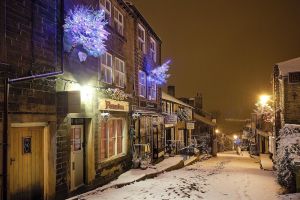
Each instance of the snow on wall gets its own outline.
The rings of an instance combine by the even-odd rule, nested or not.
[[[292,192],[295,191],[295,176],[294,172],[295,166],[295,159],[299,159],[300,153],[300,125],[292,124],[287,124],[280,130],[280,134],[278,138],[278,145],[277,154],[275,159],[277,171],[277,178],[279,183],[290,191]]]

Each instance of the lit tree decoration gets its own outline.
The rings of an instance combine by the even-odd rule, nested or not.
[[[274,111],[272,107],[268,104],[268,101],[272,101],[270,99],[270,97],[266,96],[262,96],[260,100],[255,105],[256,107],[254,111],[257,115],[257,116],[262,118],[265,122],[274,122]],[[267,97],[269,98],[266,98]]]
[[[107,40],[109,33],[105,29],[105,25],[108,23],[105,20],[105,11],[101,9],[94,9],[89,7],[83,6],[78,6],[71,10],[70,10],[65,20],[64,28],[66,44],[65,43],[65,48],[68,52],[77,47],[81,48],[87,53],[79,52],[78,54],[80,61],[85,61],[86,57],[86,54],[91,56],[98,57],[102,55],[106,50],[105,41]],[[69,42],[72,45],[68,45]]]
[[[162,85],[166,83],[168,78],[171,76],[166,72],[168,72],[170,67],[169,65],[171,61],[169,59],[168,61],[163,64],[163,65],[158,67],[154,69],[150,72],[149,80],[152,81],[153,81],[158,85]]]

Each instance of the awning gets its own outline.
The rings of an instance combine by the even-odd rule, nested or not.
[[[211,126],[216,126],[217,124],[213,122],[209,119],[199,115],[195,113],[194,114],[194,120],[203,122],[204,123]]]

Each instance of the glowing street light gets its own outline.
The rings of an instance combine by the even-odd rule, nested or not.
[[[270,100],[270,96],[268,95],[261,95],[259,98],[259,104],[263,106],[266,106]]]
[[[233,137],[235,140],[239,137],[237,135],[233,135]]]
[[[216,128],[215,133],[219,134],[217,133],[220,133],[220,131],[221,130],[217,129]]]

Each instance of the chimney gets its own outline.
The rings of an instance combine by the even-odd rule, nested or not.
[[[168,94],[174,97],[175,97],[175,86],[171,85],[169,86],[168,87]]]

